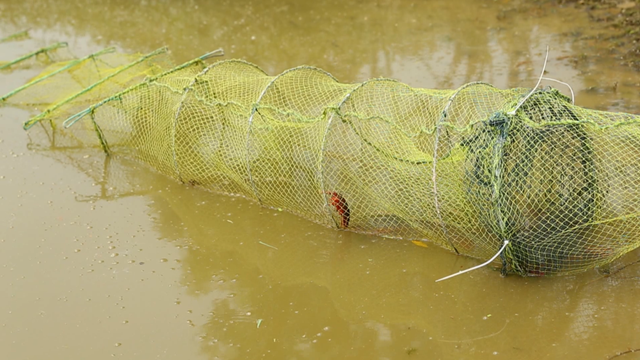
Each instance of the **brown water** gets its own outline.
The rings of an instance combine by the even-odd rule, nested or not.
[[[594,271],[571,277],[541,278],[502,277],[487,268],[437,284],[433,280],[478,263],[440,249],[324,228],[286,213],[264,209],[251,202],[196,190],[176,183],[126,159],[108,159],[94,150],[60,151],[36,150],[20,124],[30,116],[23,110],[0,108],[0,329],[0,359],[326,359],[604,359],[640,344],[640,264],[634,264],[606,278]],[[640,113],[640,75],[621,68],[607,52],[611,45],[583,37],[603,31],[588,21],[587,14],[569,8],[528,6],[511,1],[410,1],[252,2],[172,2],[86,1],[82,4],[42,0],[0,1],[0,37],[31,27],[31,40],[0,44],[0,60],[8,60],[58,40],[66,41],[78,56],[112,44],[128,51],[146,52],[167,44],[178,63],[223,46],[228,56],[252,61],[273,74],[301,64],[319,65],[346,83],[379,76],[391,77],[421,88],[454,88],[481,79],[499,87],[534,86],[548,44],[551,48],[547,75],[572,84],[579,106]],[[0,73],[0,93],[6,93],[39,72],[37,68]],[[640,258],[637,250],[613,265],[614,271]],[[636,352],[619,358],[640,358]]]

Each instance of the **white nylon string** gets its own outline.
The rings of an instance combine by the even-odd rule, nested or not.
[[[502,247],[501,248],[493,257],[484,263],[465,270],[462,270],[458,272],[436,280],[436,282],[438,282],[449,279],[456,276],[475,270],[490,264],[492,262],[502,253],[510,241],[506,240],[505,240]]]

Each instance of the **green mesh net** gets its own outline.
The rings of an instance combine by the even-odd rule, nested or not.
[[[45,111],[24,123],[31,136],[46,146],[66,147],[99,146],[107,153],[135,159],[183,183],[221,193],[244,196],[268,207],[285,210],[326,226],[391,238],[431,241],[457,253],[481,259],[491,259],[508,240],[499,258],[503,271],[525,275],[568,274],[607,264],[640,245],[640,116],[583,109],[552,88],[499,90],[486,83],[471,83],[455,90],[421,90],[390,79],[375,79],[357,84],[343,84],[322,70],[304,65],[270,77],[255,65],[236,59],[207,64],[210,54],[173,68],[162,50],[146,55],[128,55],[106,50],[87,57],[51,65],[28,84],[0,99],[16,106],[37,106]]]

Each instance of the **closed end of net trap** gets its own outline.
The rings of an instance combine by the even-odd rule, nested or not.
[[[98,146],[108,153],[135,159],[178,181],[216,192],[243,196],[270,208],[283,209],[325,226],[398,239],[427,240],[457,253],[485,260],[499,253],[503,272],[525,275],[568,274],[607,264],[640,245],[640,116],[591,110],[572,105],[569,99],[553,88],[499,90],[486,83],[471,83],[454,90],[417,89],[391,79],[374,79],[358,84],[343,84],[321,69],[302,65],[271,77],[255,65],[237,59],[208,63],[214,52],[176,67],[167,59],[166,48],[144,55],[121,54],[109,49],[84,57],[52,62],[37,78],[1,98],[3,103],[46,110],[24,123],[24,128],[59,147]],[[3,65],[5,70],[20,65],[15,62]]]

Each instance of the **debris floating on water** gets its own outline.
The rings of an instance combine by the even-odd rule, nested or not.
[[[261,241],[258,241],[259,244],[266,246],[273,249],[278,250],[278,248],[269,244],[265,243]]]

